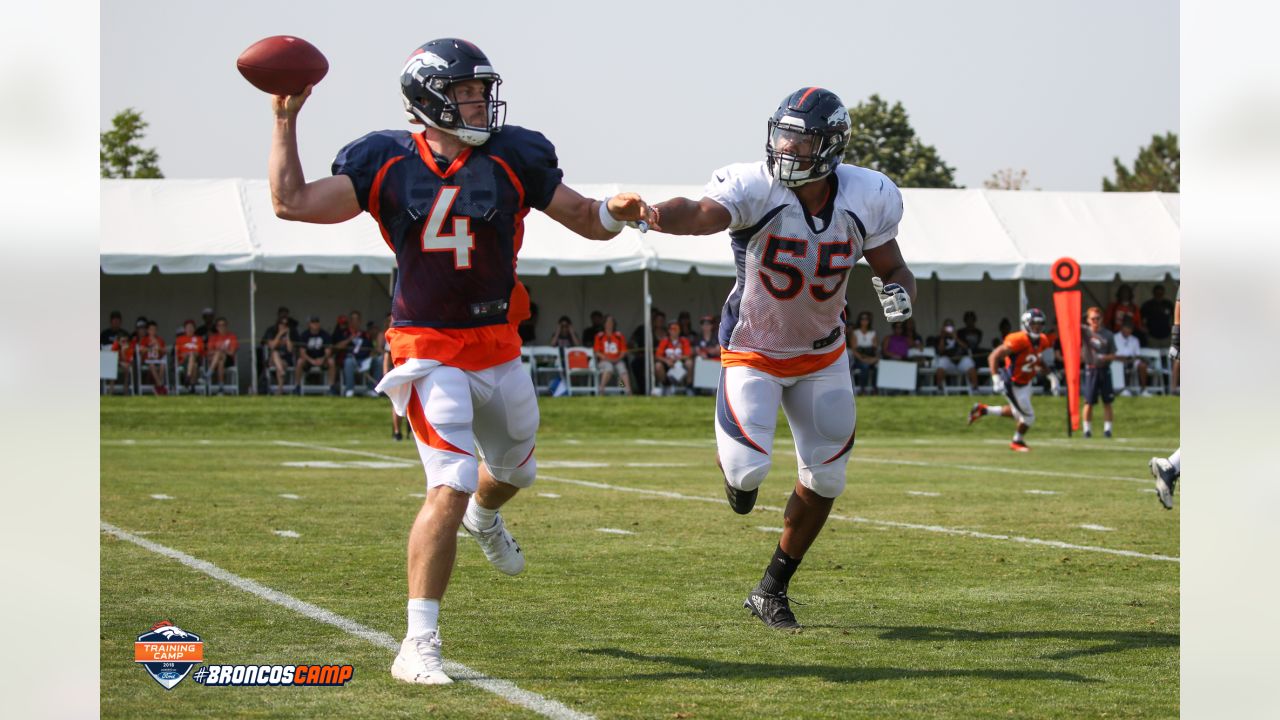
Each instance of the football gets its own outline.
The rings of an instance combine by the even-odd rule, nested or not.
[[[317,84],[327,73],[329,65],[327,60],[317,48],[305,40],[294,36],[282,35],[265,38],[255,43],[242,52],[237,60],[237,70],[256,88],[273,95],[299,95],[307,86]]]

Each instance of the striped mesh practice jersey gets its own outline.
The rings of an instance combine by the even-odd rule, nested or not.
[[[720,335],[724,365],[751,365],[775,374],[795,375],[814,371],[834,361],[844,342],[845,285],[851,268],[865,252],[895,239],[903,210],[901,194],[893,182],[877,171],[843,163],[823,181],[831,187],[826,203],[816,216],[810,216],[794,192],[772,178],[764,161],[731,165],[716,171],[703,194],[726,208],[731,216],[730,233],[736,266],[736,282],[723,308]]]

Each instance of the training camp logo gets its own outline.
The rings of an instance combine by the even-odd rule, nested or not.
[[[182,630],[166,619],[157,623],[148,631],[138,636],[135,645],[135,662],[141,664],[151,677],[168,690],[177,685],[190,671],[193,666],[203,662],[203,643],[198,635]]]

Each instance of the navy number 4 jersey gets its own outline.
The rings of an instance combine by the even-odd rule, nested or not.
[[[480,147],[466,149],[447,167],[438,166],[422,134],[388,130],[370,133],[340,150],[332,166],[333,175],[346,174],[353,182],[360,206],[375,218],[388,245],[396,255],[399,272],[393,298],[393,325],[398,328],[474,328],[515,323],[527,316],[527,296],[515,275],[515,261],[522,240],[523,220],[530,208],[545,209],[562,179],[553,145],[540,133],[508,125]]]

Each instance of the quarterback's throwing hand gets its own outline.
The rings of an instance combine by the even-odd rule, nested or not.
[[[272,96],[271,100],[273,111],[276,117],[281,118],[296,116],[307,99],[310,95],[314,86],[308,84],[301,94],[288,96]]]
[[[885,285],[881,279],[873,276],[872,283],[882,305],[886,319],[891,322],[903,321],[911,317],[911,299],[903,287],[897,283],[892,283]]]

